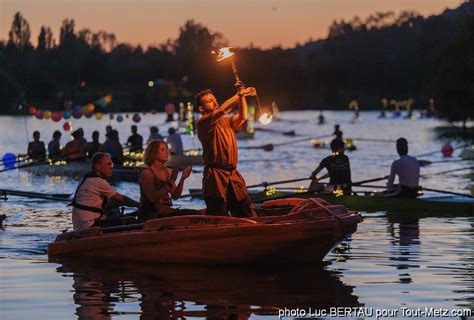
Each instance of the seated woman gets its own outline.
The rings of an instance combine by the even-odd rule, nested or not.
[[[178,184],[176,186],[176,181],[178,173],[177,169],[171,170],[164,165],[168,160],[169,154],[168,145],[163,141],[155,141],[149,143],[144,154],[144,161],[147,167],[140,172],[139,182],[142,205],[139,216],[140,220],[144,221],[150,219],[178,215],[195,215],[201,213],[197,210],[172,208],[172,203],[171,198],[176,199],[181,196],[185,179],[189,177],[192,167],[185,167]]]

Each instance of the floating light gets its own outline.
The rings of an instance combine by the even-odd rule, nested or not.
[[[263,113],[259,118],[259,120],[260,124],[265,125],[263,126],[270,124],[272,121],[273,116],[268,113]]]

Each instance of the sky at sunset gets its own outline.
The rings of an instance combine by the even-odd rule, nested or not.
[[[373,12],[393,10],[397,13],[404,10],[414,10],[425,16],[440,13],[447,8],[455,8],[461,4],[463,0],[237,0],[100,0],[0,0],[0,40],[7,40],[13,16],[19,10],[30,24],[32,35],[32,42],[35,44],[41,25],[52,27],[54,38],[58,39],[61,22],[66,18],[73,18],[76,23],[76,31],[86,27],[95,32],[102,30],[115,34],[118,41],[135,45],[140,44],[146,47],[150,45],[158,45],[170,38],[175,39],[179,32],[179,28],[187,19],[193,19],[212,30],[221,32],[232,46],[246,47],[250,44],[263,48],[276,46],[291,47],[298,43],[303,43],[310,39],[326,38],[329,26],[334,19],[350,19],[356,15],[364,19]]]

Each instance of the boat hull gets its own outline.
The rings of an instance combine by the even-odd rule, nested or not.
[[[105,233],[92,230],[95,234],[75,237],[72,233],[59,236],[48,248],[48,256],[53,257],[81,257],[91,259],[121,260],[173,264],[217,264],[284,263],[321,262],[324,256],[338,243],[356,230],[361,218],[356,212],[341,212],[341,206],[334,206],[339,212],[337,217],[331,215],[315,217],[306,213],[302,213],[289,219],[278,217],[268,217],[250,219],[226,217],[200,216],[188,216],[165,218],[147,221],[141,229],[122,232]]]

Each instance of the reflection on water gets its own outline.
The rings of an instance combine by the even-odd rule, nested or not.
[[[112,315],[125,314],[140,314],[140,319],[153,319],[195,317],[218,319],[246,319],[254,315],[278,315],[278,308],[307,308],[326,309],[336,306],[359,306],[358,298],[353,294],[353,288],[341,282],[338,273],[326,270],[320,266],[309,266],[284,269],[261,269],[229,267],[218,268],[171,266],[153,266],[130,264],[86,264],[78,262],[63,262],[57,271],[73,278],[74,303],[79,306],[76,310],[79,319],[110,319]]]

